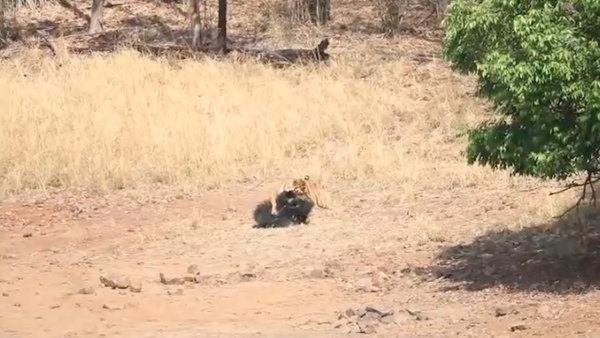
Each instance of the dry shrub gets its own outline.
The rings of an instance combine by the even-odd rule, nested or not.
[[[457,125],[473,119],[480,106],[466,95],[465,80],[434,64],[416,68],[402,61],[392,61],[370,66],[368,79],[362,71],[369,67],[365,62],[340,61],[326,68],[271,69],[259,64],[210,61],[185,62],[175,67],[166,62],[150,60],[128,50],[115,55],[84,58],[67,57],[60,67],[57,61],[30,56],[1,63],[0,105],[5,108],[0,117],[0,187],[4,192],[52,186],[109,189],[141,187],[155,183],[164,183],[188,189],[204,188],[231,181],[259,180],[269,176],[289,176],[309,172],[324,179],[397,184],[420,181],[428,173],[443,176],[428,185],[453,186],[467,184],[470,178],[477,178],[481,171],[467,168],[459,152],[464,145],[455,137]]]

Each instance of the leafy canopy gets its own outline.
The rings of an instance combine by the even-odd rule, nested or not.
[[[591,175],[599,172],[600,132],[600,0],[577,0],[567,1],[545,0],[455,0],[449,5],[445,21],[446,31],[443,53],[454,69],[463,73],[475,73],[477,77],[477,95],[490,100],[499,116],[467,131],[468,145],[466,153],[469,164],[489,165],[495,169],[511,169],[512,174],[533,176],[544,179],[565,179],[572,175],[584,171]]]

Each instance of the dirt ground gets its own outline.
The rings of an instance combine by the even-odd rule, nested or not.
[[[358,325],[338,322],[338,313],[350,308],[371,305],[395,309],[395,322],[376,326],[376,335],[395,337],[596,337],[600,330],[596,307],[599,298],[590,275],[575,282],[565,279],[567,270],[580,271],[569,259],[562,267],[545,266],[530,246],[522,258],[517,252],[529,244],[530,236],[520,234],[521,238],[494,242],[489,238],[478,244],[458,233],[487,228],[490,220],[508,219],[526,210],[519,200],[541,197],[539,192],[513,192],[499,203],[480,200],[474,211],[465,209],[465,215],[454,214],[458,207],[477,202],[468,190],[440,198],[425,195],[418,203],[387,209],[375,207],[377,199],[349,193],[335,197],[345,202],[330,210],[316,209],[311,224],[284,229],[252,229],[251,208],[265,196],[265,187],[232,187],[194,197],[160,191],[154,197],[134,192],[121,192],[101,197],[63,192],[11,198],[1,203],[0,254],[2,261],[0,320],[3,336],[26,337],[122,337],[269,336],[278,337],[343,336],[359,332]],[[99,277],[115,274],[129,277],[140,290],[103,288]],[[418,228],[424,224],[414,216],[425,213],[446,228],[434,237],[419,237]],[[200,277],[184,284],[169,285],[159,282],[161,272],[168,279],[188,275],[188,266],[196,264]],[[463,254],[445,253],[454,264],[444,265],[435,254],[452,245]],[[468,263],[458,261],[471,254],[478,256]],[[407,315],[407,310],[425,315]]]

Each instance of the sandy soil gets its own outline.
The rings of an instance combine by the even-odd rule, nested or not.
[[[447,243],[448,234],[435,240],[416,241],[415,225],[423,224],[410,215],[421,211],[418,206],[407,206],[390,213],[382,213],[359,196],[345,195],[343,200],[352,202],[331,210],[315,209],[312,224],[284,229],[253,229],[250,215],[254,204],[265,195],[262,187],[236,187],[199,196],[186,196],[161,192],[153,197],[134,192],[123,192],[102,197],[58,192],[47,195],[12,198],[1,204],[0,256],[2,260],[0,326],[4,335],[19,337],[119,337],[270,336],[276,337],[339,336],[360,331],[357,326],[344,323],[336,329],[338,313],[350,307],[374,305],[394,308],[396,318],[392,324],[381,324],[375,328],[378,335],[404,337],[530,337],[591,337],[600,332],[596,309],[599,294],[590,291],[585,279],[560,289],[560,271],[542,269],[534,257],[522,262],[498,243],[482,252],[478,260],[490,259],[486,268],[474,264],[451,268],[442,273],[426,268],[441,262],[435,256]],[[517,203],[506,200],[504,209],[452,217],[448,213],[460,203],[468,203],[471,197],[465,192],[442,201],[430,200],[428,214],[433,219],[443,220],[448,232],[467,218],[471,230],[493,217],[499,219],[523,210]],[[142,284],[142,292],[104,287],[98,278],[113,274],[128,276],[137,285]],[[177,286],[160,283],[160,272],[168,278],[183,277],[191,264],[197,265],[200,278]],[[423,312],[426,318],[407,315],[406,310]],[[508,243],[517,251],[523,243]],[[462,246],[466,256],[469,249],[467,244]],[[521,193],[524,199],[533,193]]]

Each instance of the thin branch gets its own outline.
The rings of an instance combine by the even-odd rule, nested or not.
[[[586,178],[583,183],[572,183],[568,185],[563,189],[556,192],[550,193],[550,195],[555,195],[566,191],[576,187],[583,187],[583,191],[575,204],[569,208],[559,216],[555,216],[555,218],[561,218],[574,209],[579,213],[579,207],[585,199],[588,185],[590,186],[592,193],[590,200],[592,201],[594,206],[596,206],[596,194],[593,185],[594,184],[600,181],[600,177],[592,178],[593,172],[589,171],[588,170]]]
[[[594,185],[593,183],[598,182],[598,178],[595,182],[590,183],[590,187],[592,192],[592,196],[591,198],[593,206],[596,207],[596,194],[595,190]]]
[[[55,45],[52,41],[50,36],[45,32],[41,30],[36,30],[36,32],[46,43],[49,49],[50,49],[54,56],[56,56],[58,55],[56,46]]]

